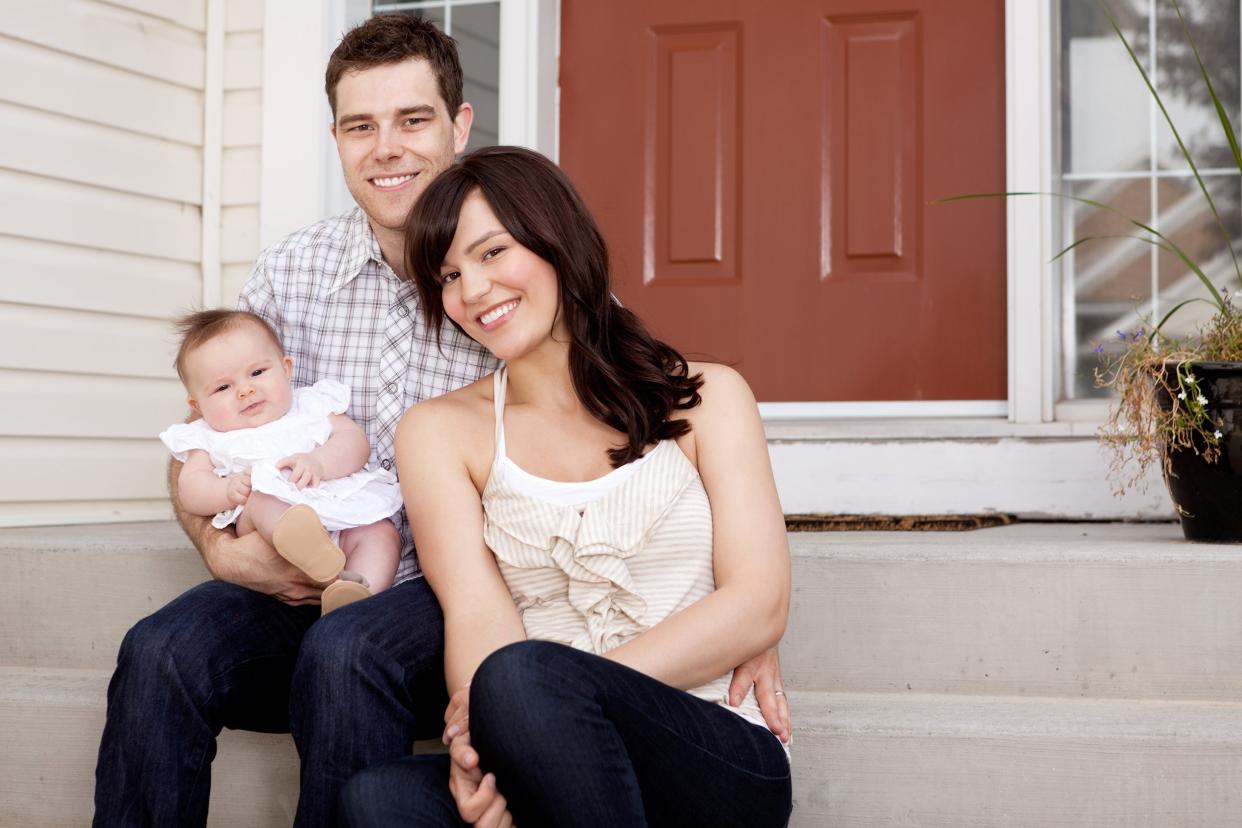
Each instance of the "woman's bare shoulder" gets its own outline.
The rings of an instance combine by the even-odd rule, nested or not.
[[[397,434],[407,439],[418,439],[429,436],[441,439],[448,435],[462,436],[462,443],[472,439],[479,428],[488,428],[492,417],[492,380],[491,375],[447,394],[420,402],[408,410],[402,417]]]
[[[750,408],[756,405],[754,396],[748,384],[739,372],[730,366],[718,363],[700,362],[689,362],[688,367],[691,376],[698,374],[703,381],[699,391],[702,401],[700,405],[688,412],[693,420],[695,414],[709,414],[720,409],[734,410],[738,407]]]

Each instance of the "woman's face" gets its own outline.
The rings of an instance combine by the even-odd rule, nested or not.
[[[439,272],[445,313],[469,335],[501,359],[508,361],[521,357],[553,341],[568,342],[568,336],[559,312],[559,291],[556,273],[552,265],[515,241],[496,217],[484,197],[476,190],[464,200],[453,241]]]

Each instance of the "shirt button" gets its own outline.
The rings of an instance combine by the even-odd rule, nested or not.
[[[381,465],[383,469],[387,470],[391,470],[393,464],[390,459],[385,458],[381,461]]]
[[[391,394],[396,394],[398,389],[396,383],[390,381],[385,387],[386,391]]]
[[[397,310],[398,316],[405,317],[409,315],[409,310],[407,306],[402,304],[398,306]]]

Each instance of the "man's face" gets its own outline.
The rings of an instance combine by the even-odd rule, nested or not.
[[[347,73],[341,77],[336,90],[336,120],[332,128],[348,189],[377,229],[402,232],[409,210],[434,176],[452,164],[455,154],[464,150],[472,120],[472,110],[468,103],[450,117],[428,61],[412,59]]]

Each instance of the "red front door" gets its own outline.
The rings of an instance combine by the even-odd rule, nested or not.
[[[763,400],[1003,399],[1006,395],[1006,303],[1004,205],[1000,200],[928,205],[946,194],[1004,190],[1004,4],[994,0],[562,0],[561,163],[582,191],[610,244],[615,292],[664,338],[685,352],[735,364]]]

